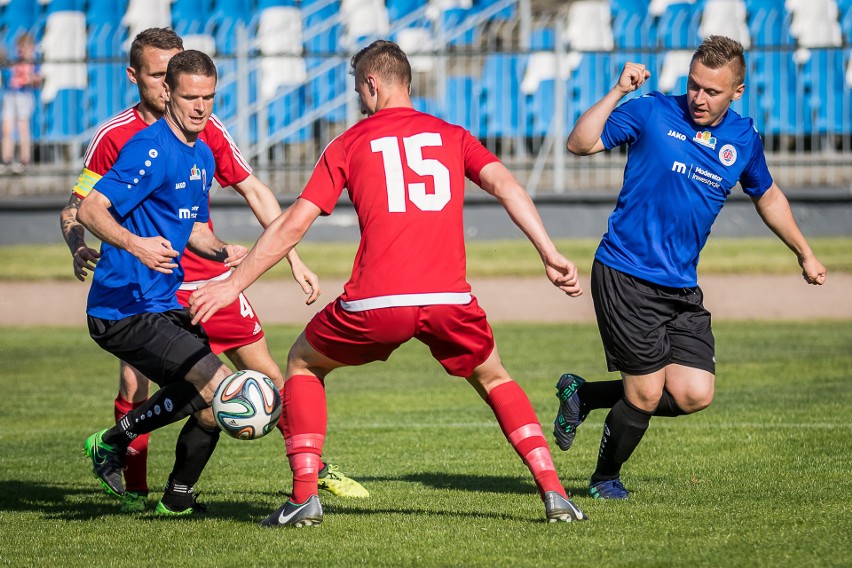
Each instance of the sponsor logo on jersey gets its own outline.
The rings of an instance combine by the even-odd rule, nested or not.
[[[673,163],[671,171],[673,171],[680,174],[686,174],[687,172],[687,168],[685,164],[677,161],[673,162]]]
[[[198,206],[193,206],[191,210],[186,208],[178,208],[178,219],[195,219],[197,216]]]
[[[200,180],[201,178],[201,170],[194,164],[191,170],[189,179],[193,181],[196,180]]]
[[[686,135],[682,133],[678,132],[674,130],[669,130],[667,134],[667,136],[676,138],[677,139],[682,141],[686,141]]]
[[[692,173],[691,178],[692,179],[715,189],[721,188],[722,177],[714,173],[697,166]]]
[[[186,182],[177,182],[175,185],[175,190],[185,189],[186,187]]]
[[[693,141],[698,143],[711,149],[715,149],[716,144],[717,140],[709,131],[700,131],[695,134]]]
[[[726,166],[731,166],[736,162],[737,158],[737,153],[736,149],[733,145],[727,144],[720,149],[719,154],[719,158],[722,163]]]

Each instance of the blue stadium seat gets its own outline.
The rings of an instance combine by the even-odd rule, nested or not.
[[[657,46],[657,21],[647,10],[648,4],[646,0],[611,0],[611,6],[613,22],[612,23],[615,46],[622,49],[653,48]]]
[[[844,40],[847,45],[852,43],[852,0],[837,0],[839,15],[839,21]]]
[[[797,95],[796,67],[789,51],[765,50],[752,50],[750,60],[754,66],[752,76],[755,81],[760,104],[759,110],[752,115],[756,122],[765,124],[765,134],[780,135],[801,135],[806,133],[808,126],[801,98]]]
[[[59,11],[84,11],[86,2],[83,0],[52,0],[46,4],[46,11],[48,14]]]
[[[40,135],[55,142],[69,139],[79,135],[84,131],[83,124],[83,115],[80,111],[83,106],[84,93],[82,89],[64,89],[57,92],[55,99],[46,105],[43,112],[42,121],[44,126],[40,133]]]
[[[556,42],[555,35],[555,29],[551,27],[540,27],[532,29],[530,36],[530,49],[534,51],[537,50],[551,50],[555,49]]]
[[[790,46],[795,45],[795,41],[790,32],[787,12],[784,7],[784,3],[773,0],[744,0],[747,8],[747,22],[753,47],[774,46]]]
[[[21,33],[29,32],[39,39],[41,30],[44,24],[41,4],[31,0],[9,0],[8,4],[0,11],[1,20],[0,27],[5,30],[5,34],[2,47],[11,58],[15,56],[15,41]]]
[[[473,133],[478,125],[474,124],[473,104],[476,87],[473,77],[467,76],[449,76],[446,81],[446,93],[443,99],[443,108],[439,110],[438,115],[448,122],[462,126]]]
[[[339,64],[322,71],[317,69],[329,60],[322,58],[308,58],[306,60],[309,80],[306,86],[307,96],[307,101],[311,109],[323,109],[322,119],[333,122],[345,122],[347,109],[344,97],[342,104],[334,100],[347,92],[348,70],[348,61],[344,59]]]
[[[251,0],[213,0],[213,6],[210,16],[210,22],[214,29],[213,33],[216,44],[217,55],[235,55],[237,50],[237,39],[236,28],[240,24],[248,28],[249,39],[252,39],[253,32],[251,28],[253,13],[253,8]]]
[[[386,0],[386,5],[388,10],[389,20],[392,26],[397,21],[420,8],[424,4],[418,0]]]
[[[295,0],[257,0],[257,4],[256,8],[257,12],[259,12],[267,8],[274,7],[291,7],[296,6]]]
[[[848,91],[844,96],[845,70],[843,52],[838,48],[810,49],[810,59],[802,65],[797,75],[797,93],[804,93],[804,110],[813,120],[813,130],[820,134],[838,134],[849,132],[848,112],[844,113],[844,106],[849,108],[850,102]]]
[[[283,129],[289,127],[304,114],[306,103],[306,91],[304,85],[296,88],[290,87],[282,88],[276,96],[267,106],[269,134],[273,135]],[[303,127],[282,140],[284,142],[292,143],[304,141],[310,138],[311,132],[310,127]]]
[[[659,19],[657,27],[659,46],[668,50],[675,49],[693,49],[701,43],[698,34],[701,15],[701,10],[698,4],[682,3],[676,3],[669,5]]]
[[[126,38],[127,30],[120,22],[127,6],[127,0],[90,0],[86,14],[87,26],[88,85],[84,93],[85,108],[88,110],[84,113],[84,128],[89,129],[96,127],[128,106],[126,102],[127,92],[135,94],[136,90],[129,82],[126,76],[125,69],[129,62],[127,53],[123,50],[122,45]]]
[[[212,24],[209,18],[213,7],[213,0],[174,0],[171,10],[172,22],[173,29],[181,36],[200,34],[208,34],[211,32]]]
[[[493,54],[486,56],[483,66],[479,95],[479,132],[474,134],[481,138],[488,137],[506,137],[518,135],[520,123],[518,100],[520,98],[516,95],[519,91],[521,75],[520,57],[516,55],[502,54]]]
[[[580,63],[573,73],[570,82],[572,95],[569,120],[570,124],[574,124],[581,114],[600,100],[609,90],[617,79],[612,73],[612,54],[604,52],[583,52]]]

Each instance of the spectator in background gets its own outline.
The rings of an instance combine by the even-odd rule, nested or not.
[[[16,55],[11,64],[3,98],[2,121],[2,165],[0,165],[0,173],[22,174],[31,163],[31,121],[34,110],[35,100],[33,91],[41,85],[42,80],[35,62],[35,42],[32,34],[24,33],[16,39]],[[13,163],[15,155],[15,133],[16,127],[19,147],[18,162]]]

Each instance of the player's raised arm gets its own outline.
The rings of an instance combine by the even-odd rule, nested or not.
[[[753,200],[756,210],[766,225],[796,254],[798,262],[802,269],[803,278],[810,284],[821,285],[825,282],[826,274],[826,267],[816,258],[794,219],[787,198],[775,183],[760,197]]]
[[[559,253],[549,236],[533,203],[528,194],[506,167],[501,162],[491,162],[480,171],[480,182],[483,189],[495,197],[506,210],[513,222],[520,228],[533,244],[540,255],[545,267],[546,274],[552,283],[570,296],[575,297],[581,295],[583,291],[579,284],[575,265]]]
[[[173,261],[179,255],[178,251],[174,250],[168,240],[162,237],[139,237],[118,224],[110,212],[111,202],[105,195],[94,189],[80,205],[78,215],[78,221],[95,235],[103,241],[122,249],[134,255],[146,266],[158,272],[170,274],[179,265]]]
[[[234,189],[242,195],[265,230],[281,213],[281,208],[271,189],[251,173],[246,179],[233,185]],[[321,292],[318,277],[302,260],[294,248],[285,256],[291,268],[292,275],[307,296],[306,304],[312,304],[319,296]]]
[[[320,209],[309,201],[300,198],[268,226],[249,253],[234,271],[230,277],[224,280],[210,283],[196,290],[190,298],[190,305],[194,323],[204,323],[221,308],[230,304],[249,286],[263,274],[287,255],[294,246],[299,242],[320,213]]]
[[[642,64],[627,62],[624,67],[617,83],[601,100],[583,113],[578,120],[568,138],[567,143],[568,151],[576,155],[588,155],[597,153],[605,149],[601,137],[606,121],[624,96],[640,88],[650,76],[650,72]]]

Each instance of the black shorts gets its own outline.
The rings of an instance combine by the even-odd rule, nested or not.
[[[705,370],[715,374],[715,341],[712,333],[710,313],[703,307],[703,294],[700,288],[673,288],[657,285],[608,267],[596,260],[592,267],[591,288],[598,325],[610,371],[620,371],[629,375],[640,375],[652,373],[672,363]]]
[[[91,316],[87,318],[90,335],[99,346],[137,369],[160,386],[184,379],[191,368],[205,356],[212,353],[205,334],[200,325],[192,325],[188,308],[158,313],[145,313],[124,318],[120,320],[107,320]]]

